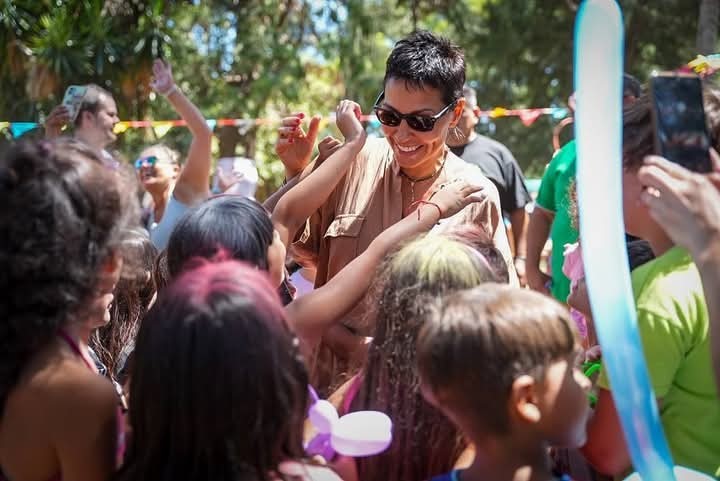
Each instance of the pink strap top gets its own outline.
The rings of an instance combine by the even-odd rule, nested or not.
[[[116,418],[117,422],[117,435],[116,460],[116,466],[121,467],[124,458],[125,448],[125,430],[124,417],[122,411],[121,405],[118,405]],[[96,371],[83,354],[77,342],[62,329],[60,329],[57,334],[64,340],[74,353],[78,355],[89,369],[94,372]],[[58,475],[58,478],[50,481],[61,481]]]
[[[354,376],[348,389],[343,399],[341,407],[342,411],[340,414],[343,415],[349,413],[351,405],[359,390],[362,385],[362,375],[361,373]]]
[[[62,329],[57,332],[61,339],[63,339],[73,352],[79,356],[90,370],[95,371],[92,366],[83,354],[79,346],[74,339],[70,336]]]

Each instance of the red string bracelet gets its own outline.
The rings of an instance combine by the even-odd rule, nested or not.
[[[415,206],[426,205],[431,205],[435,207],[438,211],[440,220],[442,217],[442,211],[440,207],[435,203],[423,200],[418,200],[410,205],[410,209],[412,210]],[[420,220],[420,213],[419,208],[417,209],[418,215],[418,220]]]

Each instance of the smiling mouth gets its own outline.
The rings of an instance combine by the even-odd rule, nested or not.
[[[416,151],[422,146],[404,147],[406,146],[397,145],[396,143],[398,150],[399,150],[404,153],[411,153]]]

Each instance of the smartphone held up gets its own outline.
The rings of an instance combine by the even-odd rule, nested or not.
[[[74,122],[79,112],[80,107],[87,91],[87,86],[82,86],[72,85],[67,88],[63,98],[62,104],[67,108],[70,122]]]
[[[680,73],[661,73],[651,77],[650,84],[652,98],[655,141],[655,150],[657,154],[692,171],[706,173],[713,169],[709,151],[711,144],[706,123],[703,101],[701,79],[696,75]]]

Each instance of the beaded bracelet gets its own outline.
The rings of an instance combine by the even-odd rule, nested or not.
[[[412,209],[416,206],[425,205],[431,205],[435,207],[438,211],[440,220],[443,216],[442,211],[440,207],[435,203],[427,201],[422,200],[418,200],[410,205],[410,209]],[[420,220],[420,213],[419,208],[417,209],[418,215],[418,220]]]

